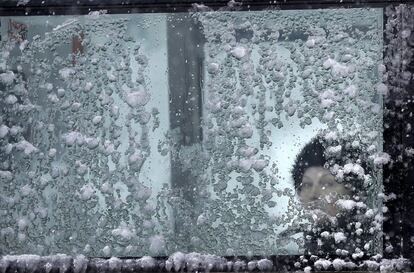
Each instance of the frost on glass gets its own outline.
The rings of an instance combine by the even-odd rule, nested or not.
[[[382,223],[380,194],[382,185],[381,168],[390,158],[382,152],[382,97],[387,91],[380,78],[384,70],[382,63],[382,10],[350,10],[333,11],[290,11],[201,13],[194,15],[202,24],[207,41],[205,45],[206,78],[204,84],[204,145],[209,161],[204,167],[210,175],[211,202],[199,217],[211,220],[200,230],[208,230],[208,242],[221,252],[231,255],[240,253],[263,254],[267,253],[290,254],[300,253],[311,244],[318,244],[308,253],[317,255],[319,250],[345,257],[362,258],[365,253],[380,253],[378,237]],[[295,158],[305,144],[317,135],[322,138],[330,170],[341,183],[350,183],[357,193],[349,200],[337,200],[336,207],[348,223],[328,231],[323,229],[320,219],[326,216],[302,208],[294,190],[291,174]],[[197,237],[205,239],[206,234]]]
[[[126,255],[137,255],[143,252],[156,255],[165,253],[165,242],[161,228],[168,229],[168,218],[156,219],[166,208],[157,204],[157,195],[162,196],[163,183],[168,185],[169,173],[168,153],[165,149],[168,131],[168,93],[166,77],[165,46],[165,18],[159,15],[120,18],[91,15],[77,18],[59,17],[13,18],[29,25],[28,39],[17,44],[11,39],[2,43],[2,146],[1,253],[82,253],[93,256]]]
[[[1,18],[3,24],[14,21],[27,26],[26,34],[7,35],[4,28],[0,64],[0,180],[0,254],[82,254],[88,256],[164,256],[180,251],[232,255],[320,254],[320,251],[356,260],[366,255],[381,254],[382,196],[381,166],[389,161],[389,156],[382,152],[382,97],[388,93],[382,81],[382,9],[321,10],[305,11],[207,12],[199,5],[188,15],[161,14],[109,15],[94,13],[87,16],[67,17]],[[194,125],[203,133],[196,142],[183,136],[188,129],[171,126],[181,115],[170,111],[176,91],[169,86],[171,71],[183,68],[169,66],[168,38],[178,19],[190,21],[205,39],[195,46],[204,52],[199,60],[203,72],[198,91],[201,98],[199,124]],[[334,200],[339,218],[348,220],[345,225],[334,224],[326,231],[322,221],[338,221],[302,205],[294,186],[292,175],[295,159],[305,145],[316,137],[321,139],[328,160],[325,166],[337,180],[357,192],[347,199]],[[188,174],[183,183],[171,183],[177,173]],[[182,103],[183,110],[193,103],[189,93]]]

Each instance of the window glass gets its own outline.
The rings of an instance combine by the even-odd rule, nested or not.
[[[364,9],[208,12],[204,6],[197,6],[190,13],[109,15],[102,11],[83,16],[53,16],[1,17],[0,100],[1,115],[0,122],[0,253],[45,255],[60,253],[94,256],[164,256],[180,251],[228,255],[334,254],[344,258],[382,253],[381,231],[382,225],[382,165],[389,161],[389,156],[382,151],[383,97],[389,90],[383,85],[383,9]]]
[[[203,214],[215,220],[207,225],[211,241],[216,242],[214,248],[229,255],[243,253],[261,255],[269,253],[287,254],[308,253],[353,253],[357,248],[362,252],[381,252],[377,234],[381,228],[381,206],[378,196],[382,189],[381,166],[388,157],[382,154],[382,97],[387,90],[382,82],[382,10],[349,9],[348,10],[235,12],[223,13],[201,13],[196,17],[202,24],[207,41],[205,45],[204,120],[204,147],[208,152],[209,186],[213,202]]]

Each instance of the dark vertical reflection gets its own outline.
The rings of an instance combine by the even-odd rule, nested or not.
[[[187,14],[173,14],[168,16],[167,25],[167,34],[169,81],[170,117],[170,128],[172,136],[171,171],[171,184],[175,197],[173,201],[174,215],[174,221],[175,233],[184,250],[189,245],[190,235],[190,228],[195,222],[194,210],[196,194],[194,189],[197,183],[190,170],[184,170],[179,155],[182,150],[186,148],[201,142],[202,134],[201,124],[202,104],[202,81],[203,73],[202,69],[203,51],[203,41],[202,32],[199,25]]]
[[[385,34],[384,62],[387,69],[387,85],[391,95],[385,100],[384,109],[384,152],[388,153],[394,159],[392,163],[384,166],[384,186],[386,196],[391,197],[386,203],[388,210],[384,215],[385,219],[383,228],[384,234],[384,253],[386,258],[398,258],[402,256],[411,260],[414,258],[414,179],[413,156],[410,151],[414,146],[414,135],[411,127],[414,123],[414,80],[406,78],[408,74],[413,75],[414,71],[414,60],[412,56],[414,48],[414,32],[406,40],[402,34],[402,30],[414,28],[414,8],[409,6],[387,7],[385,20],[388,25]],[[399,9],[398,18],[395,18],[395,14],[388,11]],[[409,62],[406,68],[402,62],[397,61],[402,59]]]
[[[414,125],[414,78],[412,75],[414,75],[414,33],[412,30],[409,36],[403,44],[404,46],[401,50],[405,51],[405,57],[411,56],[406,60],[408,64],[405,70],[400,74],[400,80],[406,91],[406,98],[403,111],[404,115],[404,132],[402,137],[403,145],[405,148],[403,155],[404,160],[403,163],[408,169],[401,186],[402,192],[402,199],[404,203],[402,214],[402,234],[401,238],[402,244],[402,256],[408,258],[412,261],[414,260],[414,177],[413,157],[409,152],[414,146],[414,138],[412,126]],[[403,27],[403,31],[409,29],[414,30],[414,6],[410,5],[405,7],[402,14],[401,23]]]

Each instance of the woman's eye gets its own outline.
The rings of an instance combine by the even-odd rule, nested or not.
[[[311,187],[311,183],[307,182],[303,182],[305,183],[302,183],[302,188],[310,188]]]
[[[321,186],[326,188],[333,187],[334,183],[334,182],[329,180],[327,181],[321,181]]]

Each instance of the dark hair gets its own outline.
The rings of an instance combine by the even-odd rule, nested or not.
[[[301,191],[303,175],[307,168],[312,167],[325,167],[325,163],[335,163],[343,166],[344,164],[357,161],[364,170],[365,174],[371,174],[373,169],[368,163],[363,154],[361,148],[351,147],[350,143],[345,141],[344,139],[334,141],[329,145],[340,145],[341,149],[339,153],[335,154],[327,154],[324,144],[323,136],[319,135],[312,139],[309,143],[306,144],[296,158],[291,172],[294,182],[294,186],[297,193]],[[351,173],[346,176],[344,182],[348,181],[352,181],[352,187],[351,191],[356,192],[364,189],[363,183],[362,179]]]
[[[292,175],[293,177],[295,190],[298,192],[301,190],[302,185],[302,179],[303,175],[307,168],[312,167],[324,167],[326,160],[325,156],[324,151],[325,150],[320,137],[315,137],[305,146],[297,156],[292,170]]]

